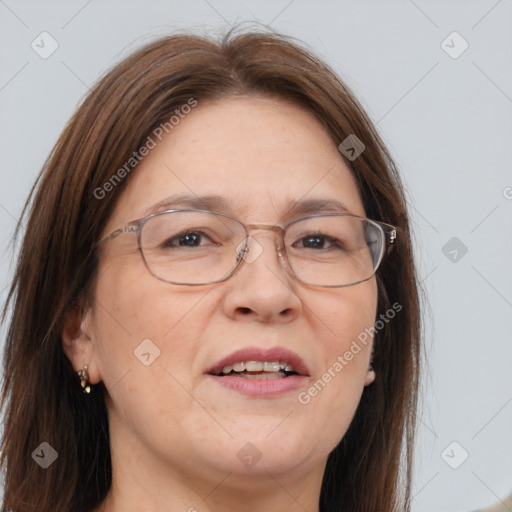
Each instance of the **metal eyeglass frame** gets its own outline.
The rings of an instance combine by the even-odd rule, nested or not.
[[[124,233],[136,233],[137,237],[138,248],[145,265],[150,274],[157,279],[170,284],[190,286],[201,286],[223,282],[230,278],[240,267],[245,255],[248,251],[247,241],[250,236],[250,231],[257,230],[265,230],[280,233],[281,245],[277,247],[277,252],[286,262],[285,267],[289,274],[298,281],[309,286],[314,286],[334,288],[352,286],[371,279],[376,273],[386,253],[390,251],[395,243],[398,228],[392,225],[353,214],[337,213],[322,213],[308,215],[294,219],[283,226],[279,225],[245,224],[232,216],[208,210],[186,209],[171,209],[150,214],[142,218],[134,220],[115,230],[98,241],[94,249],[96,249],[108,241],[115,238]],[[222,278],[204,283],[183,283],[164,279],[153,273],[144,256],[144,252],[141,245],[141,234],[144,224],[150,219],[162,215],[177,212],[193,212],[211,214],[229,219],[238,223],[244,228],[246,235],[246,245],[237,255],[237,261],[233,269]],[[302,220],[319,217],[328,217],[330,216],[357,218],[371,223],[379,227],[384,234],[382,246],[373,273],[368,277],[352,283],[337,285],[324,285],[309,283],[300,279],[289,262],[284,242],[284,236],[288,227]]]

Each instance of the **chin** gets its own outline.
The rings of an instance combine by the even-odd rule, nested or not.
[[[297,471],[304,472],[318,464],[321,460],[325,459],[338,440],[333,440],[332,444],[315,438],[307,429],[300,429],[285,428],[286,420],[282,426],[276,428],[280,421],[275,421],[273,425],[274,431],[268,427],[268,422],[255,433],[254,425],[245,432],[240,429],[236,432],[232,432],[234,437],[227,439],[217,445],[212,452],[212,443],[205,447],[208,453],[203,452],[204,459],[209,459],[212,465],[216,466],[218,470],[240,475],[263,476],[283,474]]]

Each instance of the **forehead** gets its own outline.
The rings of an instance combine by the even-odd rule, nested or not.
[[[183,206],[165,200],[177,196],[219,196],[226,211],[248,222],[274,222],[286,209],[293,210],[293,203],[323,200],[339,203],[352,214],[365,215],[352,172],[339,153],[337,146],[319,120],[299,107],[280,100],[254,97],[238,97],[214,102],[200,103],[175,126],[169,134],[162,138],[137,167],[119,201],[110,224],[142,217],[155,209]]]

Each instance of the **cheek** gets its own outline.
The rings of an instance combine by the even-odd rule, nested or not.
[[[312,420],[313,427],[319,418],[318,428],[323,428],[328,438],[337,442],[348,428],[361,398],[371,352],[372,342],[371,328],[374,326],[377,306],[377,290],[374,279],[361,284],[325,294],[311,306],[312,318],[316,317],[315,326],[323,351],[323,364],[317,371],[309,387],[297,397],[304,408],[310,408],[309,416]]]
[[[132,379],[153,379],[156,366],[162,371],[170,367],[178,374],[188,372],[197,348],[195,345],[208,320],[208,312],[202,311],[203,305],[201,300],[206,293],[195,290],[186,290],[163,283],[152,277],[145,268],[133,270],[112,266],[101,273],[95,292],[95,303],[93,319],[93,331],[99,357],[99,363],[103,381],[108,389],[129,371]]]
[[[155,279],[145,271],[128,272],[125,266],[124,271],[113,269],[109,272],[104,272],[97,284],[93,320],[93,329],[101,378],[107,389],[110,412],[133,430],[150,446],[152,433],[158,432],[158,437],[164,441],[170,436],[179,437],[183,431],[183,424],[187,418],[179,412],[197,409],[197,405],[188,391],[191,387],[190,372],[197,350],[201,332],[205,330],[211,311],[206,311],[206,301],[201,301],[207,292],[203,291],[179,289]],[[148,418],[158,418],[156,424],[148,425]]]
[[[333,364],[333,355],[343,354],[353,346],[353,341],[362,346],[359,352],[356,347],[353,351],[358,353],[365,353],[365,349],[371,345],[371,329],[374,325],[377,311],[377,287],[374,279],[367,281],[351,287],[343,288],[324,293],[310,308],[305,308],[305,311],[311,310],[312,317],[317,317],[316,325],[318,329],[324,332],[323,342],[325,353],[330,359],[325,361],[326,364]],[[359,366],[357,359],[364,359],[360,357],[353,357],[356,364],[350,366]],[[366,343],[359,342],[365,338]]]

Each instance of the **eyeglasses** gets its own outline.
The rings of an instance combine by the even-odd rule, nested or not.
[[[314,214],[296,219],[283,226],[275,225],[246,225],[234,218],[224,214],[202,210],[180,210],[158,212],[131,222],[107,235],[98,242],[98,246],[124,233],[133,233],[137,235],[138,247],[148,271],[155,277],[165,282],[180,285],[203,285],[225,281],[234,274],[243,261],[252,263],[264,249],[248,234],[254,230],[264,230],[276,232],[281,238],[277,251],[282,258],[287,271],[297,280],[308,285],[331,287],[351,286],[370,279],[376,272],[387,250],[395,242],[397,230],[394,226],[349,214]]]

